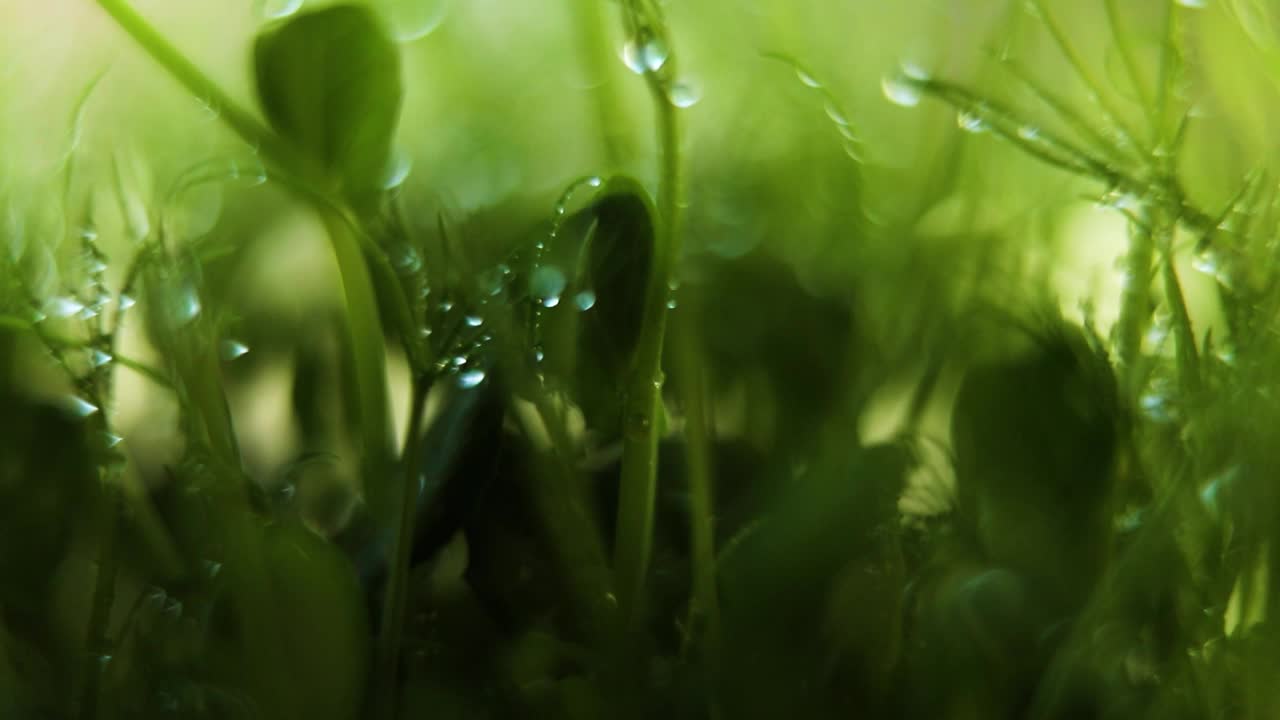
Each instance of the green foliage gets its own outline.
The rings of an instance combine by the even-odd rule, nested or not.
[[[402,94],[399,52],[375,14],[362,5],[337,5],[323,9],[306,12],[264,32],[254,44],[254,64],[258,97],[272,127],[298,149],[322,175],[321,186],[338,192],[360,206],[366,206],[378,197],[391,159],[393,136],[398,123]]]
[[[10,122],[0,130],[0,716],[341,719],[368,717],[1273,718],[1280,709],[1280,178],[1265,123],[1278,46],[1264,4],[1118,1],[934,4],[571,2],[572,24],[540,5],[254,2],[262,28],[236,30],[264,123],[186,55],[179,22],[97,0],[123,35],[176,81],[153,91],[174,101],[107,104],[143,74],[60,66],[75,83],[64,149]],[[922,55],[877,79],[881,53]]]

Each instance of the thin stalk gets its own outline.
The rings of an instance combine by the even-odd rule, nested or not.
[[[693,582],[691,617],[705,620],[706,655],[711,658],[717,657],[720,643],[720,620],[715,568],[713,477],[711,446],[711,429],[706,400],[706,371],[704,361],[696,341],[698,336],[695,315],[686,311],[675,320],[675,349],[681,372],[680,395],[685,414],[686,467],[690,494],[691,514],[690,526]]]
[[[135,42],[190,92],[217,110],[221,120],[252,147],[259,148],[264,155],[278,163],[296,167],[298,162],[274,133],[233,100],[211,79],[177,50],[172,44],[126,2],[119,0],[97,0],[98,3]]]
[[[1106,11],[1113,42],[1118,49],[1125,71],[1142,107],[1147,108],[1153,107],[1153,99],[1149,94],[1138,70],[1137,62],[1133,55],[1132,48],[1121,28],[1119,11],[1116,0],[1105,0],[1104,4]],[[1154,138],[1159,132],[1158,124],[1153,117],[1152,125],[1150,129]]]
[[[626,133],[629,123],[623,121],[619,112],[618,98],[610,77],[613,73],[609,72],[614,60],[608,42],[609,35],[601,13],[602,3],[598,0],[570,0],[572,6],[571,11],[578,26],[576,34],[579,40],[581,63],[589,72],[593,86],[590,91],[598,124],[606,168],[619,168],[629,151]]]
[[[301,184],[291,183],[292,187],[319,212],[329,234],[337,261],[346,299],[361,407],[360,411],[366,488],[385,506],[390,498],[377,498],[382,489],[368,486],[383,468],[383,457],[388,451],[390,414],[385,377],[384,347],[376,297],[357,233],[352,231],[350,221],[341,209]],[[216,107],[223,122],[252,147],[258,148],[269,164],[292,172],[298,177],[309,177],[307,163],[272,131],[235,102],[211,79],[185,57],[127,3],[120,0],[97,0],[99,5],[160,65],[192,93]]]
[[[420,438],[426,400],[431,383],[419,375],[413,380],[412,398],[408,430],[401,455],[403,464],[403,480],[399,523],[384,600],[382,623],[377,641],[375,672],[374,717],[391,719],[395,717],[400,645],[405,613],[411,550],[419,488],[418,476],[421,468],[422,442]]]
[[[614,564],[620,615],[625,628],[639,621],[642,594],[650,561],[657,476],[657,419],[661,401],[661,362],[668,307],[669,283],[679,251],[679,210],[682,193],[679,151],[679,124],[675,108],[669,102],[664,79],[653,72],[645,75],[655,104],[662,160],[658,204],[659,218],[653,268],[646,291],[642,327],[627,389],[619,504]],[[673,72],[670,59],[666,71]]]
[[[1093,77],[1078,54],[1068,41],[1064,31],[1047,11],[1042,0],[1032,0],[1039,15],[1048,29],[1060,51],[1086,86],[1090,94],[1116,129],[1124,135],[1130,142],[1141,150],[1147,150],[1140,145],[1135,133],[1128,126],[1121,115],[1103,92],[1101,84]]]
[[[1160,229],[1164,257],[1161,264],[1163,285],[1167,302],[1171,313],[1176,344],[1176,364],[1180,384],[1184,393],[1192,399],[1197,399],[1200,393],[1201,381],[1199,359],[1196,341],[1174,262],[1174,255],[1171,247],[1170,232],[1166,225]]]
[[[111,658],[111,647],[107,637],[108,622],[114,604],[116,579],[118,572],[118,524],[124,508],[122,494],[117,485],[118,472],[104,470],[100,476],[105,496],[103,504],[97,569],[92,596],[86,643],[87,656],[84,660],[85,684],[81,695],[79,713],[80,720],[95,720],[99,706],[103,674]]]
[[[332,245],[344,292],[359,408],[362,467],[365,490],[376,517],[387,519],[393,511],[392,491],[379,478],[390,450],[391,435],[388,390],[385,369],[385,348],[376,295],[366,260],[357,235],[343,214],[333,207],[316,203]]]
[[[1122,291],[1120,313],[1117,325],[1117,352],[1121,367],[1122,379],[1128,392],[1133,393],[1141,341],[1149,315],[1148,294],[1151,277],[1151,265],[1154,254],[1154,244],[1151,230],[1148,225],[1131,224],[1130,246],[1125,262],[1125,284]]]

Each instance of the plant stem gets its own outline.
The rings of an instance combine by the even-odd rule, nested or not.
[[[657,465],[657,434],[656,421],[661,401],[661,362],[668,307],[669,284],[679,249],[679,206],[682,193],[679,152],[679,124],[675,109],[668,100],[664,79],[654,72],[645,75],[655,103],[662,160],[658,206],[658,236],[655,240],[654,264],[646,292],[642,326],[626,395],[622,463],[614,567],[621,622],[626,628],[639,621],[641,600],[651,552]],[[670,59],[665,71],[674,72]]]
[[[251,147],[259,148],[267,157],[278,163],[286,164],[293,159],[277,136],[229,97],[220,87],[184,56],[162,35],[127,3],[120,0],[97,0],[98,3],[135,42],[189,91],[217,110],[220,118]]]
[[[1141,340],[1149,314],[1148,301],[1154,245],[1150,228],[1145,223],[1141,225],[1130,224],[1130,244],[1125,263],[1125,284],[1122,291],[1120,312],[1117,327],[1117,353],[1121,367],[1121,379],[1126,391],[1131,394],[1137,390],[1133,385],[1137,377],[1136,372]]]
[[[110,658],[107,630],[115,596],[115,588],[118,566],[118,527],[123,508],[123,499],[118,483],[119,471],[100,468],[101,489],[106,494],[103,503],[97,571],[93,589],[86,641],[85,682],[81,697],[78,717],[82,720],[94,720],[97,716],[103,675]]]
[[[593,87],[590,91],[592,97],[604,153],[605,167],[617,168],[628,154],[626,130],[629,125],[619,117],[617,94],[609,76],[616,74],[609,71],[613,59],[608,42],[609,34],[604,24],[600,10],[603,4],[598,0],[571,0],[572,7],[571,11],[578,26],[576,34],[579,40],[582,65],[588,70]]]
[[[348,330],[351,338],[356,389],[359,400],[359,416],[363,480],[367,500],[377,519],[388,520],[394,512],[394,493],[382,479],[390,452],[391,432],[384,341],[375,291],[359,240],[343,213],[331,206],[318,202],[315,204],[328,233],[341,278],[347,311]]]
[[[400,643],[404,620],[414,525],[419,489],[418,478],[421,466],[422,442],[420,438],[426,400],[431,383],[418,375],[413,382],[410,416],[402,454],[403,480],[399,523],[385,595],[381,626],[378,637],[375,664],[374,717],[390,719],[395,716],[399,671]]]
[[[693,588],[691,616],[705,619],[706,656],[713,658],[718,656],[720,625],[715,566],[713,481],[710,426],[706,404],[706,381],[704,361],[696,341],[698,336],[695,317],[691,312],[677,317],[674,322],[675,335],[673,339],[681,373],[680,393],[685,416],[686,465],[691,507],[690,531],[691,535]]]

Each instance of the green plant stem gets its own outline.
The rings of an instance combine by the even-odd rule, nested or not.
[[[97,717],[104,671],[111,655],[107,637],[108,623],[115,599],[115,588],[118,571],[118,525],[124,509],[123,497],[118,484],[119,471],[115,469],[102,469],[100,473],[102,491],[105,495],[103,502],[96,573],[87,628],[86,643],[87,656],[84,661],[84,686],[81,694],[78,718],[82,720],[93,720]]]
[[[1125,262],[1126,283],[1122,291],[1120,312],[1117,327],[1117,354],[1120,362],[1122,383],[1130,394],[1137,392],[1134,386],[1142,336],[1149,316],[1148,298],[1151,276],[1151,265],[1154,254],[1154,245],[1150,228],[1144,225],[1131,225],[1130,245]]]
[[[598,0],[570,0],[572,6],[571,11],[578,26],[576,34],[579,41],[582,66],[589,72],[592,85],[591,93],[602,145],[606,168],[617,168],[628,154],[627,129],[630,125],[622,119],[619,112],[618,100],[611,77],[616,73],[609,72],[614,60],[608,43],[609,37],[601,11],[603,4]]]
[[[1163,256],[1161,264],[1163,285],[1166,299],[1171,313],[1176,344],[1176,365],[1183,392],[1194,401],[1199,397],[1201,387],[1199,359],[1195,337],[1174,262],[1171,237],[1171,229],[1162,225],[1159,231]]]
[[[375,484],[385,467],[390,448],[390,414],[385,375],[385,352],[377,302],[359,238],[346,214],[330,201],[304,186],[295,184],[291,188],[301,195],[319,212],[328,232],[338,265],[346,300],[354,358],[357,390],[360,398],[360,420],[365,486],[375,512],[385,518],[392,500],[384,482]],[[119,0],[98,0],[99,5],[159,64],[191,92],[213,104],[224,122],[247,143],[259,149],[269,164],[292,172],[297,177],[312,177],[306,162],[274,133],[237,104],[126,3]]]
[[[653,268],[646,291],[642,327],[626,393],[621,481],[614,564],[617,595],[621,620],[625,627],[631,627],[639,620],[642,594],[650,560],[657,476],[657,419],[661,401],[661,358],[666,325],[669,284],[679,250],[679,206],[682,193],[679,152],[679,125],[675,108],[669,103],[663,79],[650,72],[646,77],[655,103],[662,160],[658,205],[659,217]]]
[[[251,147],[259,148],[263,155],[278,163],[294,165],[292,155],[275,134],[229,97],[221,88],[177,50],[174,46],[127,3],[120,0],[97,0],[98,3],[134,41],[189,91],[217,110],[221,119]]]
[[[418,474],[421,467],[422,442],[420,438],[426,401],[431,384],[423,375],[414,378],[408,429],[402,454],[403,480],[399,522],[385,594],[381,628],[378,635],[375,664],[374,717],[390,719],[395,716],[399,670],[400,643],[404,622],[414,523],[419,492]]]
[[[359,402],[359,417],[364,488],[375,517],[386,521],[394,511],[394,494],[381,477],[390,451],[391,434],[388,392],[385,370],[385,348],[376,295],[360,242],[341,212],[332,207],[317,203],[317,209],[328,233],[341,278],[347,311],[348,330],[351,337],[355,380]]]
[[[680,394],[685,415],[686,466],[691,508],[690,531],[691,535],[693,588],[691,617],[704,619],[707,656],[717,658],[720,642],[720,621],[716,579],[714,532],[714,496],[711,447],[711,429],[706,400],[706,369],[697,342],[697,324],[694,313],[686,312],[675,318],[673,339],[681,373]]]

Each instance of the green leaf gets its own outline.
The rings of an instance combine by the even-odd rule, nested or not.
[[[597,414],[604,414],[607,405],[616,403],[618,383],[627,377],[642,329],[646,289],[654,262],[655,228],[653,203],[639,184],[630,178],[616,177],[607,183],[596,200],[580,214],[590,225],[582,252],[577,282],[578,293],[589,293],[595,303],[582,312],[577,343],[578,373],[584,410],[597,409]]]
[[[397,47],[370,9],[353,5],[339,5],[301,14],[259,36],[254,55],[257,89],[265,115],[274,129],[301,150],[312,165],[308,174],[319,173],[324,184],[360,205],[377,196],[388,160],[402,99],[401,67]]]

